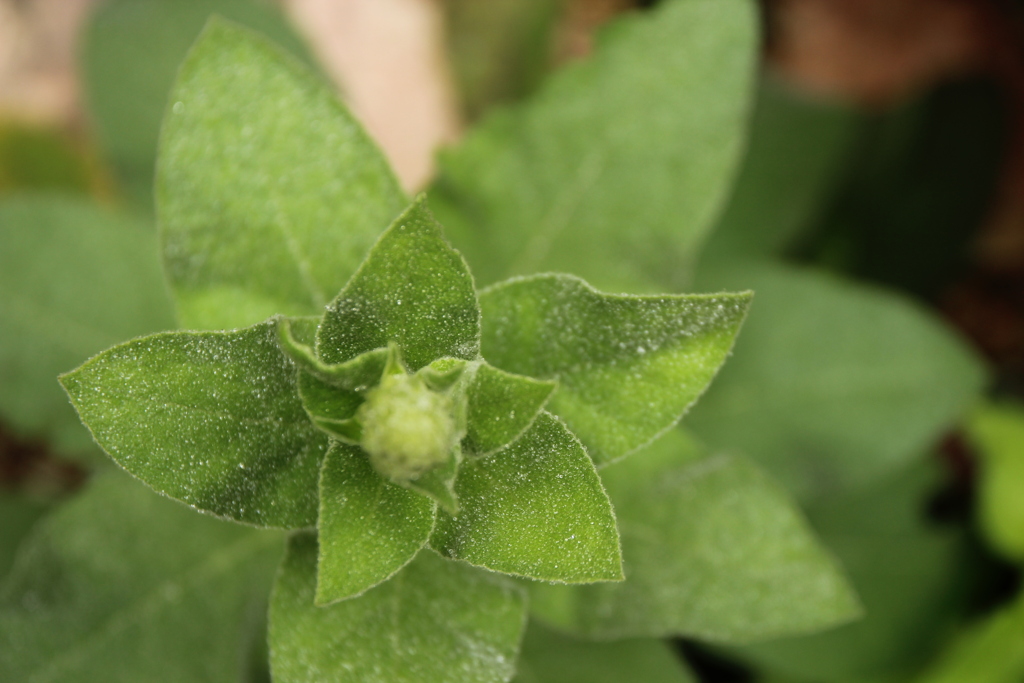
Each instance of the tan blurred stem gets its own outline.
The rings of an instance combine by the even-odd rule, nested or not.
[[[433,0],[282,0],[287,12],[296,26],[307,38],[326,72],[338,83],[348,103],[389,158],[404,187],[410,191],[423,187],[433,174],[435,150],[443,144],[454,140],[459,130],[458,111],[443,45],[442,13]]]
[[[34,0],[28,1],[0,0],[0,110],[3,116],[44,124],[72,124],[80,115],[79,92],[76,70],[76,63],[79,29],[89,10],[96,0]]]

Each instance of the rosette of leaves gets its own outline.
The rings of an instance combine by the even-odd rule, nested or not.
[[[422,197],[408,203],[382,156],[328,88],[262,39],[219,20],[208,25],[179,72],[162,134],[156,186],[164,263],[183,330],[141,337],[106,350],[60,380],[98,444],[124,469],[162,494],[206,513],[244,525],[293,531],[270,598],[269,647],[274,681],[501,681],[511,679],[526,619],[524,584],[633,586],[597,594],[600,615],[583,614],[584,594],[537,590],[539,617],[582,636],[633,638],[685,633],[728,642],[819,628],[856,616],[856,600],[791,503],[748,464],[726,457],[691,463],[668,438],[669,456],[642,453],[609,471],[607,493],[600,472],[668,432],[709,384],[731,349],[751,294],[636,296],[602,294],[571,275],[538,275],[501,282],[478,293],[464,259],[448,244]],[[798,610],[778,609],[809,584],[833,597],[819,606],[817,592]],[[784,615],[757,625],[764,611]],[[15,672],[34,671],[24,657]],[[18,647],[35,641],[22,630]]]
[[[507,282],[484,292],[485,340],[501,358],[543,365],[538,379],[494,367],[481,357],[481,309],[468,267],[447,243],[420,198],[396,219],[321,318],[278,316],[253,326],[229,331],[164,333],[136,339],[101,354],[61,380],[100,445],[124,468],[159,491],[209,513],[252,525],[317,530],[296,535],[279,579],[271,614],[272,653],[283,680],[303,680],[294,639],[325,620],[372,619],[382,603],[398,600],[434,613],[464,581],[476,581],[478,596],[451,608],[479,626],[472,638],[497,638],[491,651],[512,662],[524,612],[518,587],[469,567],[565,584],[622,580],[619,540],[612,508],[594,465],[619,459],[675,423],[722,363],[746,311],[749,294],[642,297],[601,295],[574,277],[554,275]],[[409,667],[438,648],[462,646],[451,634],[422,653],[411,647]],[[342,640],[352,647],[371,634],[365,625]]]

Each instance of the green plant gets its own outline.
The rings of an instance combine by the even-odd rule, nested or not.
[[[558,72],[530,101],[490,115],[441,161],[441,173],[426,195],[409,202],[373,144],[326,86],[261,39],[223,22],[212,23],[184,61],[168,101],[155,178],[161,252],[174,304],[167,303],[155,266],[123,274],[107,266],[157,251],[150,234],[77,202],[24,198],[0,208],[0,225],[28,225],[51,212],[55,269],[30,278],[40,241],[0,232],[10,267],[0,271],[0,358],[24,359],[46,339],[55,349],[18,387],[53,412],[50,420],[3,391],[0,409],[28,433],[45,433],[62,452],[80,452],[83,439],[54,439],[73,419],[51,378],[115,342],[173,327],[171,307],[184,331],[151,334],[114,346],[62,379],[95,439],[121,467],[165,495],[230,522],[195,514],[110,470],[32,531],[0,593],[0,674],[13,680],[264,680],[269,659],[275,680],[462,681],[687,681],[693,676],[660,639],[687,636],[778,677],[846,681],[899,669],[915,644],[955,623],[943,602],[965,548],[962,535],[923,524],[917,511],[939,477],[918,459],[978,394],[984,375],[976,360],[923,310],[890,294],[779,259],[821,188],[794,194],[771,162],[795,139],[815,150],[795,158],[807,178],[831,164],[830,146],[805,143],[805,131],[838,140],[834,117],[794,133],[766,125],[792,102],[769,82],[760,89],[749,156],[742,160],[755,74],[756,14],[745,0],[674,0],[608,28],[593,59]],[[680,430],[672,427],[704,391],[731,349],[750,296],[648,293],[757,289],[757,299],[732,357]],[[89,288],[77,259],[59,260],[65,234],[96,245]],[[133,133],[111,147],[124,169],[145,163],[152,150]],[[88,322],[99,334],[62,334],[54,320]],[[902,585],[874,570],[898,554]],[[122,26],[114,2],[106,31]],[[124,127],[107,117],[106,136]],[[763,143],[762,126],[780,137]]]
[[[236,327],[273,312],[271,320],[223,332],[174,332],[139,338],[104,352],[61,380],[95,439],[121,466],[162,493],[218,516],[261,527],[318,530],[293,534],[270,606],[270,661],[277,680],[312,680],[349,671],[357,680],[503,680],[512,675],[525,612],[523,588],[499,577],[503,574],[565,584],[622,581],[620,546],[612,507],[595,468],[613,464],[669,429],[704,389],[729,351],[750,295],[604,296],[572,276],[546,275],[500,283],[477,295],[466,263],[444,240],[422,197],[401,213],[356,269],[354,259],[403,199],[380,156],[328,91],[260,40],[223,23],[208,26],[180,72],[161,146],[157,193],[165,257],[180,319],[191,327]],[[765,490],[744,504],[767,514],[785,552],[784,576],[744,577],[755,588],[766,579],[776,590],[813,581],[818,598],[752,630],[799,630],[848,618],[858,609],[835,566],[812,542],[801,522],[749,466],[732,460],[708,463],[709,488]],[[728,639],[749,637],[751,628],[726,610],[721,615],[692,613],[693,628]],[[12,671],[39,676],[62,665],[22,657]],[[352,275],[321,317],[293,317],[316,312],[347,272]],[[325,139],[339,141],[345,154],[308,157]],[[38,580],[23,569],[13,577],[23,593]],[[334,190],[333,202],[313,204],[309,196]],[[251,552],[266,552],[265,536],[255,535]],[[255,159],[244,140],[265,139]],[[725,518],[721,533],[739,534]],[[619,485],[630,489],[629,474],[619,474]],[[247,99],[268,114],[241,105]]]

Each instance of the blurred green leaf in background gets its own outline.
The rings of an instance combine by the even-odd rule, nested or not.
[[[101,4],[91,17],[84,38],[81,58],[86,99],[99,142],[106,159],[115,169],[120,187],[132,207],[147,215],[153,214],[153,182],[157,146],[161,122],[168,107],[168,95],[178,69],[190,47],[211,15],[219,15],[260,31],[297,56],[310,60],[305,45],[284,20],[278,7],[268,0],[110,0]]]

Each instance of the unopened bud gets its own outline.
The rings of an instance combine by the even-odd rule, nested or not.
[[[383,377],[379,386],[368,392],[365,403],[360,408],[358,418],[362,426],[361,446],[369,454],[371,463],[378,472],[389,479],[405,481],[414,479],[425,472],[446,462],[454,445],[456,428],[450,399],[427,388],[419,377],[405,374],[391,374]]]

